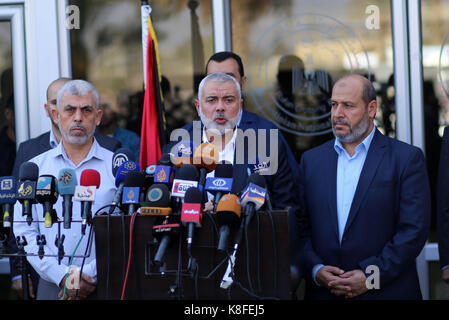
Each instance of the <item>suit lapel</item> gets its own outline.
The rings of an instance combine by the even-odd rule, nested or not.
[[[360,206],[377,171],[379,165],[381,161],[386,150],[386,146],[385,139],[381,133],[376,129],[375,133],[362,169],[352,203],[350,211],[345,227],[344,233],[347,232],[358,213]]]

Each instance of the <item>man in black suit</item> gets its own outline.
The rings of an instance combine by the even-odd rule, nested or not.
[[[213,73],[222,72],[232,76],[236,79],[239,84],[242,91],[242,96],[247,82],[247,78],[244,72],[244,67],[241,57],[236,53],[229,51],[221,51],[213,54],[209,59],[206,65],[205,71],[206,75]],[[292,291],[295,291],[301,280],[302,274],[300,263],[301,256],[300,255],[303,245],[303,241],[296,241],[302,238],[305,222],[300,221],[293,215],[289,213],[290,235],[290,239],[295,241],[290,241],[291,261]],[[282,133],[279,131],[279,136],[281,143],[285,148],[286,158],[291,171],[292,177],[291,179],[295,185],[295,190],[298,190],[293,192],[295,195],[299,193],[299,183],[300,178],[299,173],[299,167],[294,155]],[[250,112],[243,107],[243,112],[241,122],[242,126],[279,130],[277,126],[272,122],[265,119],[254,113]]]
[[[19,146],[14,164],[13,174],[18,180],[19,171],[21,164],[57,146],[61,140],[61,134],[57,122],[51,116],[51,110],[56,108],[56,104],[57,94],[60,88],[67,82],[72,80],[69,78],[59,78],[50,83],[47,89],[47,102],[44,106],[47,114],[51,121],[51,130],[42,134],[35,138],[22,142]],[[22,285],[21,272],[17,268],[18,259],[15,257],[10,257],[10,272],[12,281],[11,288],[20,296],[22,296]],[[99,144],[103,147],[113,152],[121,147],[121,142],[113,138],[102,134],[96,130],[94,135]],[[30,276],[30,297],[34,297],[39,277],[32,267],[27,263]],[[17,252],[17,247],[15,241],[14,236],[10,236],[11,253]]]
[[[441,147],[440,158],[438,172],[437,195],[437,222],[438,244],[440,265],[442,272],[442,280],[449,284],[449,209],[449,158],[449,125],[444,130]]]

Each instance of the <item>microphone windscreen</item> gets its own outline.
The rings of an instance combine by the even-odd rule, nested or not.
[[[56,177],[55,177],[51,175],[41,175],[38,180],[37,182],[36,193],[36,200],[40,203],[49,202],[53,204],[56,203],[58,196],[57,186],[57,182]]]
[[[83,186],[96,186],[96,188],[99,188],[101,179],[98,171],[93,169],[85,169],[81,174],[80,181],[80,185]]]
[[[117,171],[120,166],[125,162],[127,161],[131,161],[135,162],[136,160],[135,154],[128,148],[118,148],[120,149],[116,150],[113,156],[112,161],[112,172],[115,177],[117,172]]]
[[[220,199],[218,203],[216,211],[218,224],[221,225],[227,225],[232,226],[237,225],[239,221],[241,216],[241,206],[239,198],[234,194],[224,194]]]
[[[218,149],[215,145],[208,143],[203,143],[195,150],[193,160],[193,164],[200,167],[206,168],[209,172],[215,170],[219,159],[219,153]]]
[[[133,161],[125,161],[118,169],[115,178],[115,183],[118,188],[120,184],[125,181],[126,175],[130,172],[140,171],[140,165]]]
[[[64,168],[59,171],[58,178],[58,191],[60,195],[73,195],[75,191],[75,189],[77,185],[77,179],[76,174],[74,170],[70,168]]]
[[[26,180],[37,181],[39,176],[39,168],[35,163],[31,162],[25,162],[23,163],[22,163],[19,169],[19,180],[23,181]]]
[[[266,189],[266,182],[265,178],[261,175],[255,172],[251,174],[248,179],[248,183],[253,183],[265,189]]]
[[[0,204],[7,203],[12,204],[16,203],[16,196],[17,184],[16,180],[14,176],[3,176],[5,177],[0,177]]]
[[[194,165],[190,164],[186,164],[182,166],[176,171],[175,178],[175,179],[188,180],[195,181],[199,181],[199,174],[198,170]]]
[[[240,199],[234,194],[224,194],[220,199],[217,206],[216,212],[219,213],[227,213],[231,212],[236,214],[239,218],[241,215],[241,210]]]
[[[140,188],[144,187],[145,183],[145,177],[143,173],[139,171],[132,171],[127,174],[124,181],[124,186],[127,187],[140,187]]]
[[[169,207],[171,203],[170,202],[170,192],[168,188],[165,184],[153,184],[149,189],[147,192],[146,197],[147,205],[151,207]]]
[[[184,199],[184,203],[201,203],[202,201],[202,193],[198,188],[194,187],[191,187],[186,191]]]
[[[233,178],[233,165],[229,163],[218,163],[216,167],[214,176],[218,178]]]

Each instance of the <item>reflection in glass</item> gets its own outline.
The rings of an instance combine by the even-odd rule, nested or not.
[[[80,9],[80,29],[71,29],[73,77],[86,79],[92,82],[99,91],[114,91],[118,101],[118,120],[119,126],[133,131],[140,135],[143,103],[143,79],[140,0],[100,0],[96,1],[78,0],[71,0],[70,4],[77,5]],[[152,10],[151,15],[158,43],[162,81],[161,88],[163,92],[166,115],[167,129],[177,128],[194,119],[196,114],[193,102],[195,88],[204,71],[204,58],[212,54],[212,35],[210,5],[209,1],[178,0],[174,1],[162,0],[150,1]]]
[[[310,1],[297,0],[283,1],[233,1],[231,3],[233,30],[233,50],[241,56],[247,71],[248,85],[245,91],[245,107],[276,123],[287,140],[298,161],[303,152],[332,138],[329,100],[333,84],[340,77],[349,73],[357,73],[365,75],[373,81],[378,93],[380,107],[376,119],[376,125],[382,132],[395,137],[395,120],[394,93],[390,81],[393,71],[390,1],[351,1],[337,2],[328,0]]]
[[[0,159],[0,176],[4,176],[11,175],[16,154],[15,120],[13,79],[12,60],[11,50],[12,48],[10,22],[3,21],[5,22],[0,22],[0,121],[1,125],[0,130],[0,150],[2,150],[2,156]]]

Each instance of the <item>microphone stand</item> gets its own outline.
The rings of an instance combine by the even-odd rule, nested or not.
[[[16,239],[18,250],[18,256],[20,257],[19,262],[19,270],[21,271],[22,287],[23,296],[23,300],[29,300],[29,290],[28,277],[26,263],[26,253],[24,249],[24,248],[27,244],[27,242],[24,236],[22,236],[23,241],[20,240],[20,237],[17,237]]]

